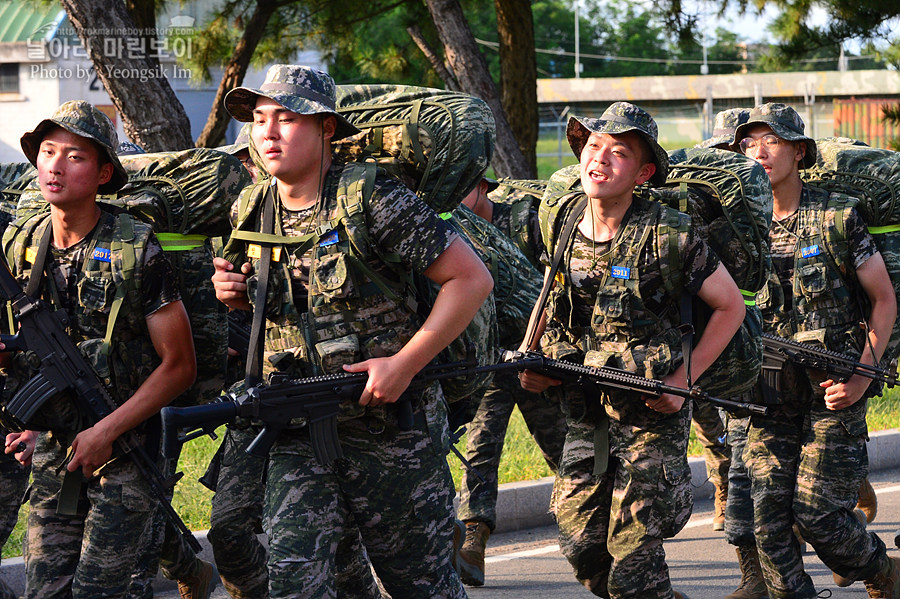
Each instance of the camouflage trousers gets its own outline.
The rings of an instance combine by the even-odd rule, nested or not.
[[[266,460],[246,454],[245,449],[256,436],[258,429],[229,427],[213,460],[219,460],[219,469],[212,504],[208,536],[222,581],[230,595],[236,599],[262,599],[268,596],[268,576],[266,568],[267,551],[257,536],[262,530],[263,503],[265,490]]]
[[[728,492],[725,515],[725,527],[726,539],[729,544],[740,546],[750,546],[755,545],[753,504],[751,494],[751,487],[750,476],[744,460],[744,452],[747,441],[747,434],[750,421],[750,417],[737,418],[729,416],[727,420],[727,443],[731,450],[731,465],[728,475]]]
[[[319,464],[314,457],[306,428],[282,433],[269,455],[264,525],[269,538],[269,581],[271,598],[300,597],[332,598],[337,596],[335,577],[339,545],[358,533],[376,573],[392,597],[457,599],[467,596],[451,563],[453,520],[453,486],[446,460],[448,437],[446,413],[435,386],[428,391],[432,399],[416,410],[413,429],[401,432],[393,418],[382,420],[368,415],[338,424],[338,430],[344,456],[327,467]],[[360,555],[351,551],[342,554],[351,558]]]
[[[853,515],[860,484],[868,471],[866,447],[865,400],[840,411],[827,410],[821,397],[816,397],[801,408],[789,411],[782,407],[766,417],[752,416],[744,457],[751,476],[756,541],[770,596],[774,599],[816,597],[811,578],[804,570],[798,541],[791,531],[795,521],[804,539],[812,546],[825,565],[842,576],[856,580],[870,578],[884,565],[886,558],[885,544],[873,533],[868,533]]]
[[[576,578],[595,595],[610,598],[671,599],[673,595],[662,540],[676,535],[688,521],[692,507],[690,472],[686,456],[690,422],[690,401],[676,414],[666,415],[651,411],[635,393],[619,392],[612,396],[604,395],[604,408],[609,420],[609,462],[605,474],[595,475],[595,437],[601,401],[596,391],[585,391],[567,385],[564,409],[567,414],[568,430],[565,446],[551,501],[551,509],[557,519],[561,551],[573,567]]]
[[[145,480],[131,461],[121,458],[107,464],[82,487],[78,516],[57,515],[57,503],[65,469],[64,464],[70,439],[63,440],[52,433],[44,433],[39,436],[33,459],[33,483],[25,549],[26,599],[54,599],[58,598],[91,599],[124,597],[135,563],[141,540],[150,523],[156,503]]]
[[[5,544],[13,530],[18,519],[18,514],[27,486],[30,468],[22,467],[15,459],[12,454],[7,454],[0,452],[0,549]],[[0,599],[16,599],[17,597],[4,581],[0,578]],[[0,429],[0,436],[5,437],[7,431]]]
[[[709,480],[718,487],[726,487],[729,479],[728,475],[731,462],[731,450],[726,442],[726,431],[719,409],[709,402],[701,401],[694,401],[692,408],[692,420],[697,434],[697,438],[703,447],[703,456],[706,464]]]
[[[515,373],[497,373],[491,385],[481,400],[474,418],[468,426],[466,457],[473,467],[487,482],[482,482],[475,473],[466,469],[463,473],[457,517],[464,521],[472,520],[486,522],[492,531],[496,524],[496,504],[498,492],[498,470],[510,417],[514,408],[518,407],[532,436],[549,467],[556,473],[565,441],[566,423],[560,405],[544,396],[527,392],[522,389]]]

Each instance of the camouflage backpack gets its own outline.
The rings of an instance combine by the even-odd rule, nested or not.
[[[754,300],[756,293],[765,285],[771,266],[768,245],[768,231],[771,221],[772,202],[770,185],[764,169],[754,161],[733,152],[708,148],[691,148],[670,153],[670,161],[674,158],[679,162],[671,164],[665,185],[653,188],[646,185],[636,189],[637,193],[690,215],[692,224],[721,260],[741,290],[747,309],[744,322],[717,360],[694,383],[714,396],[735,397],[754,388],[762,364],[761,316]],[[545,243],[552,238],[553,232],[546,228],[557,221],[561,206],[549,204],[548,198],[559,197],[572,190],[580,189],[580,165],[576,164],[557,171],[550,179],[540,210],[540,220]],[[695,341],[699,338],[709,317],[709,308],[695,297],[691,307],[693,324],[696,330]]]
[[[337,86],[337,111],[360,129],[361,133],[335,143],[336,162],[349,162],[371,156],[389,173],[403,182],[437,212],[441,213],[453,210],[480,179],[489,165],[493,153],[494,119],[490,107],[482,100],[466,94],[422,87],[394,85]]]
[[[840,137],[830,137],[816,140],[818,151],[815,166],[799,171],[804,182],[831,192],[841,193],[858,199],[857,210],[867,225],[883,258],[896,294],[900,297],[900,153],[889,150],[870,147],[856,140]],[[900,357],[900,318],[895,323],[883,360],[890,360]]]
[[[510,212],[510,220],[509,231],[504,231],[516,244],[519,249],[538,270],[542,271],[543,267],[540,261],[542,249],[540,239],[533,239],[532,211],[537,211],[548,182],[544,180],[523,180],[501,179],[497,188],[488,194],[488,198],[496,204],[507,206]]]
[[[191,323],[198,368],[196,383],[184,394],[174,401],[172,405],[192,405],[213,400],[223,390],[227,355],[227,327],[224,305],[216,299],[210,278],[214,274],[211,237],[230,233],[229,210],[241,191],[250,181],[249,175],[236,157],[211,149],[198,148],[180,151],[131,155],[119,157],[129,177],[125,186],[115,194],[97,196],[98,201],[125,209],[134,217],[151,225],[178,278],[180,292]],[[21,193],[16,210],[17,218],[48,209],[33,175]]]
[[[32,185],[36,172],[35,168],[28,162],[22,163],[6,163],[0,164],[0,235],[6,226],[15,219],[16,209],[19,199],[24,190]]]

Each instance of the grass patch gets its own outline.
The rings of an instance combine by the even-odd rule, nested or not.
[[[173,504],[191,530],[208,530],[211,493],[196,480],[203,474],[220,441],[214,441],[206,436],[186,444],[181,459],[180,466],[185,475],[176,487]],[[537,479],[552,474],[543,459],[541,453],[532,439],[521,415],[516,408],[511,417],[499,470],[499,481],[503,483]],[[900,427],[900,389],[886,390],[884,396],[870,400],[867,419],[870,432]],[[27,506],[23,506],[19,514],[19,520],[9,540],[3,548],[2,557],[7,558],[21,555],[21,550]],[[447,457],[455,485],[459,489],[462,469],[459,461],[452,453]],[[692,430],[689,448],[689,456],[699,456],[702,449]],[[456,446],[461,452],[465,454],[465,435]],[[219,429],[220,439],[223,429]]]

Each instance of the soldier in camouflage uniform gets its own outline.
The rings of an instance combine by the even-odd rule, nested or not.
[[[541,394],[534,394],[523,390],[513,374],[498,373],[478,405],[474,418],[468,426],[466,457],[472,467],[463,471],[457,517],[464,522],[466,529],[464,541],[459,552],[460,575],[464,583],[474,586],[484,585],[484,557],[487,540],[496,525],[496,504],[498,492],[498,470],[509,421],[514,408],[518,407],[532,436],[551,470],[556,472],[562,452],[566,429],[565,418],[558,403]],[[502,348],[517,348],[525,334],[531,308],[537,300],[541,284],[541,276],[515,246],[510,243],[502,248],[492,248],[505,255],[505,260],[512,261],[512,252],[518,255],[515,286],[510,292],[516,295],[504,302],[496,283],[494,289],[498,304],[499,343]],[[485,178],[463,199],[463,204],[483,218],[500,217],[509,226],[509,210],[495,210],[500,206],[487,199],[487,193],[497,186],[496,182]],[[508,229],[493,230],[499,236]]]
[[[335,556],[340,542],[357,526],[368,556],[388,592],[394,597],[465,597],[465,592],[451,563],[452,507],[453,487],[445,457],[448,447],[447,414],[437,385],[429,386],[414,403],[412,429],[402,431],[393,406],[415,374],[463,330],[491,290],[491,277],[476,254],[429,208],[400,183],[359,164],[333,165],[328,142],[356,133],[357,129],[335,112],[333,80],[323,72],[302,66],[274,65],[260,89],[238,88],[226,95],[226,108],[238,121],[253,122],[251,139],[272,179],[247,188],[240,198],[241,209],[226,254],[231,260],[216,258],[216,296],[235,309],[266,311],[266,352],[290,377],[311,373],[368,372],[368,383],[359,400],[342,403],[337,425],[344,456],[326,467],[315,460],[307,428],[300,423],[281,433],[270,451],[266,484],[264,525],[269,539],[269,591],[271,597],[335,596]],[[424,324],[404,298],[410,293],[397,279],[415,269],[443,287]],[[365,194],[359,212],[349,213],[346,202],[358,200],[346,190],[360,182],[363,170],[374,175],[373,185],[359,187]],[[395,255],[399,263],[386,263],[384,255]],[[255,301],[260,286],[270,291]],[[272,268],[259,269],[271,258]]]
[[[8,227],[2,242],[12,269],[20,281],[29,281],[44,246],[49,249],[35,294],[67,313],[70,335],[94,365],[118,407],[110,415],[89,427],[66,396],[50,399],[30,425],[47,430],[36,439],[26,547],[26,595],[29,599],[65,595],[77,598],[124,597],[141,538],[148,527],[156,504],[147,482],[132,462],[118,455],[112,444],[122,433],[136,428],[142,434],[151,433],[144,422],[192,384],[196,371],[189,321],[179,296],[173,272],[149,226],[133,220],[129,215],[105,210],[96,202],[97,193],[115,193],[128,178],[115,152],[117,145],[115,129],[107,117],[85,101],[65,102],[55,113],[20,140],[26,157],[37,167],[39,185],[50,210],[22,217]],[[57,511],[64,478],[78,471],[85,477],[74,513]],[[5,354],[5,365],[14,377],[27,378],[27,361]],[[34,434],[28,431],[7,436],[8,446],[24,439],[30,446]]]
[[[30,460],[33,444],[22,451],[17,451],[18,441],[14,444],[5,445],[5,451],[0,454],[0,496],[0,550],[4,545],[15,527],[18,517],[18,512],[24,497],[28,481],[30,469]],[[4,581],[0,580],[0,599],[17,599],[17,595],[8,587]],[[7,431],[0,426],[0,435],[5,441]]]
[[[245,123],[241,128],[233,144],[216,148],[219,150],[232,155],[239,159],[250,174],[253,183],[256,183],[259,177],[259,172],[250,152],[250,135],[251,123]]]
[[[547,182],[542,180],[509,180],[505,179],[501,182],[487,181],[488,185],[483,191],[484,196],[467,196],[468,205],[477,214],[491,223],[516,243],[520,250],[540,272],[543,268],[541,259],[544,249],[538,219],[538,207]]]
[[[694,349],[691,366],[696,377],[712,364],[744,320],[744,303],[735,282],[690,224],[690,217],[634,194],[634,187],[649,180],[656,185],[665,181],[669,158],[657,142],[657,125],[646,111],[624,101],[611,105],[600,118],[571,117],[566,131],[570,145],[580,161],[582,190],[543,200],[541,225],[549,256],[553,256],[559,243],[566,249],[544,315],[543,350],[554,358],[621,368],[683,388],[688,385],[682,360],[677,298],[685,291],[696,295],[712,309],[708,327]],[[599,387],[564,384],[527,370],[520,377],[524,388],[539,392],[551,387],[561,392],[569,429],[550,505],[559,525],[560,548],[574,568],[576,578],[597,596],[671,599],[684,596],[671,588],[662,540],[675,535],[689,519],[692,503],[687,452],[691,404],[669,394],[654,397]],[[557,239],[563,222],[578,222],[571,239]],[[559,206],[557,211],[544,222],[544,206]],[[538,334],[527,341],[536,349]]]
[[[865,515],[854,512],[860,484],[868,469],[866,449],[866,397],[879,392],[869,379],[855,375],[843,384],[828,379],[824,372],[799,368],[787,363],[781,374],[778,401],[768,416],[752,415],[744,457],[750,472],[756,542],[770,598],[813,598],[817,593],[804,569],[799,543],[791,532],[793,523],[833,573],[839,587],[863,579],[870,597],[900,598],[900,561],[888,557],[880,537],[865,530]],[[883,260],[855,207],[857,200],[810,186],[801,181],[799,171],[816,163],[816,143],[804,134],[804,122],[792,107],[773,102],[752,109],[748,122],[738,127],[734,140],[744,153],[766,167],[773,190],[774,205],[770,244],[773,266],[784,298],[779,302],[768,286],[757,298],[767,332],[831,350],[858,356],[862,363],[877,364],[887,344],[896,314],[896,298]]]

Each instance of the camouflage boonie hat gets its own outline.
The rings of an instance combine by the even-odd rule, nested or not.
[[[146,153],[140,146],[130,141],[124,141],[119,144],[117,151],[118,156],[124,156],[137,155]]]
[[[716,114],[712,136],[700,143],[698,147],[705,148],[713,148],[721,145],[732,146],[736,129],[749,120],[750,108],[734,108],[721,111]]]
[[[80,100],[63,103],[49,119],[42,120],[33,131],[25,133],[19,141],[25,155],[32,164],[36,166],[36,158],[43,138],[54,126],[58,126],[76,135],[90,139],[95,142],[106,155],[113,167],[113,173],[109,181],[97,187],[100,194],[112,193],[120,189],[128,180],[127,174],[116,153],[119,145],[118,138],[115,128],[107,116],[88,102]]]
[[[566,134],[571,148],[577,158],[581,160],[581,153],[591,133],[603,133],[613,135],[621,134],[631,131],[638,133],[647,143],[651,150],[651,160],[656,166],[656,171],[649,181],[654,185],[661,185],[665,183],[668,170],[668,154],[658,143],[658,128],[651,115],[639,107],[627,102],[616,102],[607,108],[600,118],[593,118],[573,116],[569,118]]]
[[[806,143],[806,152],[798,168],[802,169],[811,167],[816,163],[817,149],[815,141],[805,135],[805,123],[795,109],[783,103],[767,103],[754,107],[751,111],[747,122],[738,127],[733,138],[733,146],[739,144],[747,130],[754,124],[764,124],[770,127],[775,135],[782,139],[790,141],[802,141]]]
[[[245,150],[249,152],[250,138],[250,130],[253,124],[248,122],[243,124],[233,144],[221,146],[214,149],[232,155]]]
[[[305,66],[283,64],[270,66],[265,81],[258,89],[240,87],[230,90],[224,99],[225,107],[236,120],[243,122],[251,122],[253,118],[252,112],[260,95],[271,99],[290,111],[303,115],[328,113],[337,118],[337,127],[332,142],[356,134],[361,131],[336,112],[336,91],[333,79],[325,72]]]

